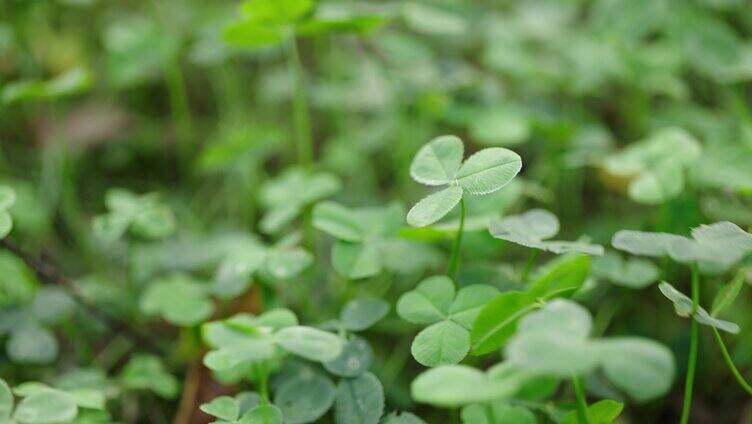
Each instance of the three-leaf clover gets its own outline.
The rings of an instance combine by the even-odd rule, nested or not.
[[[634,289],[638,289],[643,288],[657,281],[659,276],[659,268],[651,261],[643,258],[631,257],[624,259],[621,255],[616,252],[609,250],[602,256],[594,259],[592,263],[592,273],[595,277],[604,279],[621,286]]]
[[[659,285],[660,292],[673,303],[676,314],[685,318],[690,316],[699,323],[705,325],[734,334],[739,333],[740,329],[738,325],[734,323],[716,318],[710,314],[705,309],[698,305],[693,313],[693,304],[692,299],[680,292],[667,282],[661,282]]]
[[[0,186],[0,239],[5,238],[10,232],[12,230],[13,224],[12,218],[9,209],[15,204],[16,198],[15,190],[8,186]]]
[[[245,236],[235,241],[215,271],[211,288],[212,293],[220,298],[227,299],[235,297],[248,288],[252,281],[251,277],[255,274],[271,277],[272,281],[289,279],[298,275],[313,263],[313,256],[307,251],[297,246],[299,239],[297,233],[283,238],[273,245],[267,247],[255,238]]]
[[[331,361],[340,355],[345,344],[343,339],[338,336],[316,328],[298,325],[297,317],[290,311],[285,309],[275,309],[258,316],[247,314],[238,314],[225,320],[211,322],[203,325],[202,329],[204,341],[213,349],[204,356],[204,363],[208,368],[218,371],[230,369],[246,363],[253,363],[279,357],[282,352],[290,353],[311,361],[320,362]]]
[[[473,285],[461,288],[456,294],[454,284],[450,278],[445,276],[434,276],[423,280],[414,290],[402,295],[397,304],[397,312],[405,320],[418,324],[432,324],[420,331],[413,341],[411,348],[412,356],[421,364],[432,367],[443,364],[456,364],[466,356],[470,349],[470,330],[481,309],[487,302],[498,294],[498,289],[487,285]]]
[[[73,314],[75,306],[74,300],[61,288],[55,287],[44,287],[37,290],[30,303],[6,310],[0,313],[0,336],[7,331],[9,335],[6,345],[6,352],[10,360],[16,363],[39,364],[51,363],[58,355],[58,343],[54,333],[48,326],[62,322]]]
[[[399,256],[405,249],[418,248],[415,244],[397,238],[397,233],[403,225],[404,209],[399,203],[392,203],[386,206],[351,209],[334,202],[324,201],[315,205],[312,215],[312,222],[315,227],[338,239],[332,249],[332,265],[339,274],[352,279],[366,278],[379,274],[384,267],[399,272],[402,268]]]
[[[657,131],[644,140],[630,145],[622,151],[606,158],[604,164],[605,168],[611,173],[619,176],[632,177],[628,190],[629,196],[637,202],[648,204],[658,204],[678,196],[684,188],[684,171],[692,165],[701,157],[701,147],[698,141],[685,131],[679,128],[666,128]]]
[[[159,239],[171,235],[176,229],[175,217],[171,209],[160,201],[158,194],[152,193],[137,195],[127,190],[119,188],[114,188],[107,191],[105,201],[108,213],[95,217],[93,224],[94,232],[100,237],[106,240],[115,240],[121,237],[126,231],[130,231],[134,235],[148,239]]]
[[[173,399],[178,395],[180,387],[178,380],[166,370],[163,363],[157,356],[148,354],[142,354],[132,357],[122,371],[119,376],[120,383],[124,389],[131,390],[149,390],[166,399]]]
[[[199,324],[210,317],[214,310],[213,302],[210,297],[210,287],[205,283],[196,280],[185,274],[173,274],[158,279],[150,283],[140,300],[140,308],[147,315],[161,315],[167,321],[178,326],[189,327]]]
[[[589,339],[593,320],[585,308],[569,300],[557,299],[545,304],[540,310],[530,313],[520,321],[516,332],[505,348],[506,359],[509,363],[534,373],[564,378],[574,375],[584,375],[600,367],[611,383],[638,401],[650,400],[666,393],[670,388],[674,377],[675,367],[673,355],[665,346],[651,340],[637,337],[615,337],[600,339]]]
[[[603,255],[603,246],[577,241],[573,242],[548,240],[559,232],[560,227],[558,218],[551,212],[541,209],[534,209],[522,214],[493,219],[489,224],[489,231],[493,237],[525,246],[558,254],[567,253],[583,253],[593,255]]]
[[[411,395],[416,402],[425,403],[443,407],[454,407],[507,399],[514,395],[528,376],[510,369],[505,363],[499,363],[485,372],[466,365],[441,365],[423,372],[411,382]]]
[[[261,189],[260,200],[267,210],[259,224],[262,231],[268,234],[274,234],[286,227],[296,218],[300,215],[307,206],[334,194],[341,189],[341,181],[333,174],[321,172],[317,173],[310,173],[297,168],[291,168],[276,178],[265,182]]]
[[[87,410],[98,410],[103,411],[105,407],[105,399],[103,393],[89,388],[82,388],[67,390],[55,388],[36,382],[28,382],[15,387],[12,392],[6,382],[0,378],[0,422],[7,423],[11,422],[21,424],[60,423],[71,422],[79,416],[79,412]],[[14,394],[23,399],[14,408]]]
[[[616,248],[633,254],[656,257],[668,256],[678,262],[686,264],[697,263],[701,265],[719,267],[725,270],[740,260],[752,250],[752,235],[731,222],[725,221],[707,225],[702,225],[691,230],[692,238],[668,233],[648,232],[624,230],[617,232],[612,239],[612,245]]]
[[[449,186],[422,199],[408,212],[407,219],[408,224],[418,227],[428,226],[441,219],[459,203],[465,194],[480,195],[489,194],[501,189],[517,175],[522,167],[521,157],[509,149],[497,147],[483,149],[470,156],[463,162],[464,147],[462,141],[455,136],[439,136],[422,147],[415,156],[410,168],[410,173],[413,179],[420,183],[431,186]]]
[[[200,410],[219,419],[218,424],[273,424],[282,423],[282,412],[275,405],[265,404],[261,401],[261,397],[256,392],[242,392],[234,397],[226,396],[221,396],[216,398],[211,401],[200,406]]]

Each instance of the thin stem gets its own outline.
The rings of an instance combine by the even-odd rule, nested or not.
[[[460,217],[459,228],[452,247],[448,271],[448,275],[453,278],[455,277],[459,266],[459,256],[461,244],[462,236],[464,231],[465,211],[464,199],[460,199]]]
[[[496,424],[496,420],[493,411],[492,405],[489,403],[485,403],[484,406],[484,410],[486,417],[487,422],[490,424]]]
[[[298,161],[301,166],[307,169],[312,168],[313,158],[313,147],[310,118],[307,101],[307,94],[305,88],[301,62],[296,40],[293,33],[288,38],[285,51],[288,66],[288,70],[291,75],[293,82],[293,109],[298,152]]]
[[[581,424],[589,424],[589,421],[587,413],[587,402],[585,396],[584,389],[579,378],[575,375],[572,375],[572,384],[574,389],[575,395],[577,401],[578,413],[578,422]]]
[[[749,385],[736,367],[729,353],[717,328],[711,326],[716,340],[723,357],[729,369],[732,373],[734,377],[741,387],[750,395],[752,395],[752,386]]]
[[[167,66],[165,75],[168,88],[170,105],[173,117],[177,130],[177,156],[180,169],[184,172],[188,170],[192,145],[191,139],[193,132],[193,126],[185,80],[181,66],[178,57]]]
[[[258,380],[258,388],[261,401],[264,405],[269,403],[268,386],[268,375],[265,364],[262,363],[257,365]]]
[[[685,382],[685,388],[682,412],[680,423],[684,424],[688,423],[691,408],[694,377],[697,359],[699,325],[695,319],[691,319],[690,348],[688,360],[687,371]],[[695,262],[691,267],[692,276],[691,280],[692,312],[693,317],[699,305],[699,272],[697,264]]]
[[[521,282],[526,283],[528,279],[529,274],[532,269],[539,254],[539,250],[533,250],[529,256],[522,271],[521,276]]]

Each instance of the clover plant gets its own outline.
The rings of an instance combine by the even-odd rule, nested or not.
[[[407,223],[416,227],[428,226],[438,221],[460,203],[460,224],[452,251],[448,275],[454,275],[457,269],[465,215],[463,197],[466,193],[470,195],[480,195],[489,194],[504,188],[520,171],[523,165],[520,156],[510,150],[498,147],[486,148],[475,153],[463,161],[464,149],[463,142],[455,136],[440,136],[425,144],[416,154],[410,166],[410,175],[415,181],[430,186],[447,186],[442,189],[424,198],[411,208],[407,215]]]

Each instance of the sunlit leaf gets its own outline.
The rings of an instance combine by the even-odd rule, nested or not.
[[[414,158],[410,167],[410,173],[413,179],[421,183],[428,185],[443,185],[448,184],[455,179],[463,158],[464,148],[462,141],[455,136],[448,135],[435,138],[421,148]]]

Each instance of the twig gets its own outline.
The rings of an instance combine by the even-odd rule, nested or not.
[[[73,299],[89,314],[106,326],[112,333],[126,333],[146,349],[154,353],[162,355],[164,351],[157,342],[133,327],[127,322],[112,316],[89,301],[82,295],[76,285],[49,263],[38,259],[26,252],[16,245],[6,239],[0,240],[0,245],[20,258],[25,264],[31,268],[40,279],[50,284],[56,284],[68,288]]]

